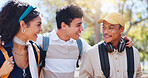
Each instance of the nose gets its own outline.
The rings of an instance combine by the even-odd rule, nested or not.
[[[104,34],[109,33],[109,31],[106,27],[104,30],[103,28],[103,32]]]
[[[81,24],[80,29],[80,31],[84,31],[84,28]]]
[[[40,31],[43,31],[43,29],[44,28],[40,27]]]

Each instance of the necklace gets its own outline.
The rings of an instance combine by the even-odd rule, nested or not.
[[[23,56],[27,54],[23,53],[25,54],[20,54],[15,51],[14,50],[14,54],[15,54],[19,56]]]

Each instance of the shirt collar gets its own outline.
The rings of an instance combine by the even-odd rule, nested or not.
[[[54,40],[59,40],[60,39],[56,33],[56,29],[54,29],[51,33],[51,39]]]
[[[56,29],[55,29],[51,32],[51,36],[52,40],[61,40],[58,36],[56,32]],[[67,40],[71,42],[72,41],[76,41],[74,39],[70,38],[70,40]]]
[[[124,53],[122,52],[118,52],[118,49],[114,49],[114,51],[110,54],[119,54],[120,55]]]

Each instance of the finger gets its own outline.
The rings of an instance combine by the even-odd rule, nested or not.
[[[4,41],[2,41],[2,46],[4,46]]]
[[[131,42],[130,44],[126,45],[126,47],[130,47],[128,48],[133,47],[131,46],[135,43]]]
[[[127,45],[133,42],[131,41],[126,42]]]
[[[9,59],[12,61],[13,61],[13,57],[12,55]]]
[[[127,39],[127,35],[125,35],[124,38],[125,42]]]

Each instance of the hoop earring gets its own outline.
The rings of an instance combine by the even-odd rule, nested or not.
[[[25,33],[25,30],[22,30],[23,33]]]

